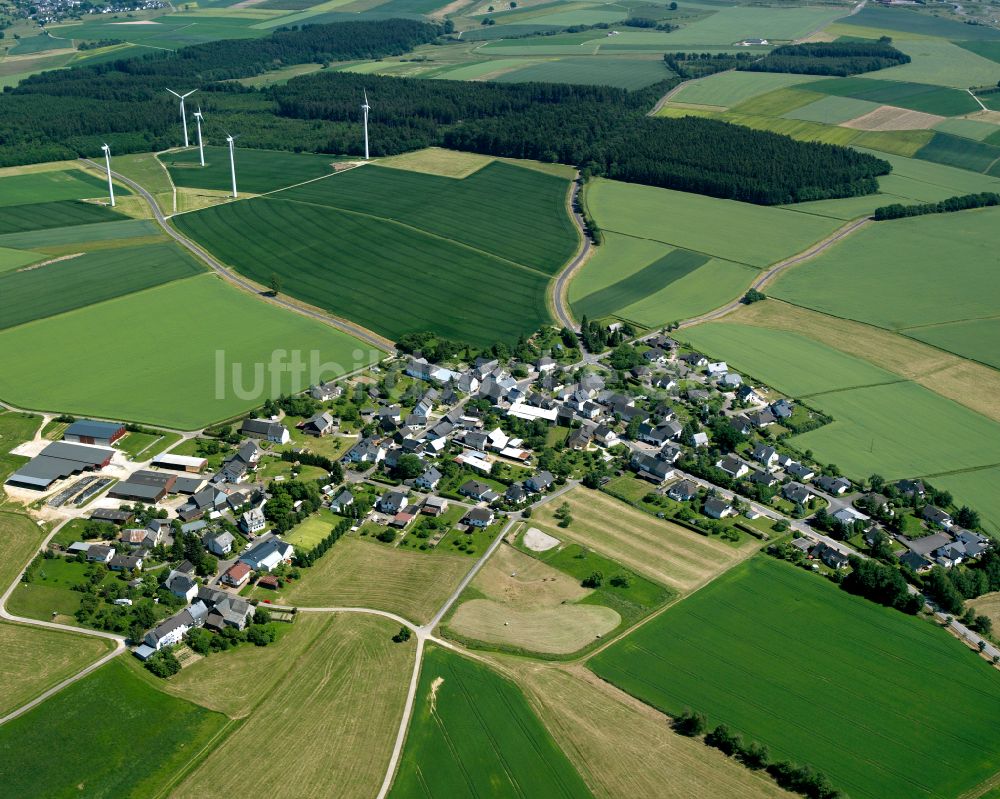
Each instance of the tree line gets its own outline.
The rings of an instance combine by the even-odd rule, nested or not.
[[[984,192],[951,197],[939,202],[908,205],[896,203],[876,208],[873,215],[874,221],[882,221],[931,214],[948,213],[977,208],[987,207],[1000,205],[1000,194],[991,192]]]
[[[161,55],[140,57],[37,75],[0,96],[0,166],[97,154],[106,140],[117,154],[174,147],[180,137],[177,110],[164,89],[200,87],[199,102],[206,115],[206,135],[211,139],[226,130],[240,133],[242,146],[316,152],[362,154],[359,101],[363,89],[375,101],[370,126],[373,154],[389,155],[435,145],[484,154],[578,165],[581,173],[761,204],[775,204],[861,195],[878,191],[876,176],[888,173],[891,165],[881,159],[834,145],[796,141],[786,136],[702,118],[649,118],[646,111],[676,82],[676,78],[634,92],[610,87],[534,83],[512,84],[420,80],[322,71],[258,90],[230,81],[290,63],[392,55],[439,36],[441,27],[407,20],[389,20],[376,23],[350,22],[280,31],[265,39],[212,42]]]
[[[735,67],[741,71],[776,72],[844,77],[909,63],[910,56],[893,47],[888,36],[874,41],[825,42],[784,45],[776,48],[762,58]]]

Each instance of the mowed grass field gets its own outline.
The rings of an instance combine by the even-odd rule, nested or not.
[[[995,233],[1000,222],[1000,209],[984,209],[875,223],[849,237],[817,257],[784,274],[767,292],[790,302],[827,313],[895,330],[993,316],[1000,301],[1000,284],[993,278],[1000,261],[995,245]],[[941,266],[947,263],[946,280]]]
[[[484,665],[432,645],[425,650],[415,706],[404,751],[390,796],[395,799],[420,797],[473,796],[591,797],[591,792],[533,712],[516,686]]]
[[[501,546],[470,583],[467,600],[461,602],[445,626],[463,637],[485,642],[516,646],[527,650],[550,653],[570,653],[593,641],[596,634],[609,632],[620,622],[619,614],[609,608],[578,603],[594,591],[582,587],[577,580],[512,547]]]
[[[792,439],[799,450],[811,449],[822,462],[837,464],[845,473],[860,479],[876,471],[888,477],[923,476],[997,463],[995,454],[1000,442],[1000,424],[917,383],[808,337],[788,330],[774,330],[735,323],[708,323],[685,332],[684,339],[712,356],[726,359],[733,367],[793,396],[808,396],[808,404],[833,416],[833,423]],[[935,431],[933,436],[926,435],[927,428]]]
[[[262,679],[270,685],[266,693],[251,690],[260,699],[245,722],[171,792],[179,799],[211,796],[232,777],[234,763],[240,763],[240,772],[258,789],[277,796],[325,798],[333,795],[363,799],[376,795],[383,779],[402,713],[414,655],[414,645],[397,645],[390,639],[399,627],[388,620],[355,614],[323,614],[320,619],[298,619],[294,626],[307,625],[308,646],[286,653],[286,658],[272,665],[281,673],[275,681],[255,668],[249,654],[239,672],[225,670],[245,684]],[[300,631],[292,629],[272,648],[280,648]],[[281,765],[262,753],[280,754]],[[212,680],[210,661],[202,673]]]
[[[764,797],[790,797],[764,775],[749,770],[698,740],[680,736],[670,730],[660,713],[641,705],[603,681],[594,680],[581,665],[564,668],[504,659],[503,663],[530,699],[537,714],[597,796],[608,799],[626,796],[666,799],[690,799],[694,797],[741,797],[745,799],[760,799]]]
[[[327,379],[377,360],[382,354],[363,347],[357,340],[328,326],[268,304],[232,288],[214,276],[206,275],[185,279],[0,332],[0,396],[16,405],[149,422],[189,430],[252,408],[268,396],[306,388],[321,375],[309,376],[311,353],[315,353]],[[290,371],[269,367],[297,349],[308,366],[303,384],[295,388]],[[94,359],[123,367],[95,370]]]
[[[24,715],[0,727],[0,757],[5,765],[4,790],[12,796],[151,796],[156,795],[226,727],[227,717],[158,691],[146,677],[138,673],[139,666],[126,662],[123,655],[67,688]],[[53,757],[53,734],[57,729],[59,738],[69,745],[59,747],[58,757]]]
[[[608,557],[641,575],[681,593],[689,591],[735,564],[741,557],[740,551],[720,542],[699,535],[666,521],[657,519],[614,498],[599,492],[577,487],[556,500],[538,507],[529,522],[560,540],[574,542]],[[564,502],[569,506],[572,523],[566,528],[560,528],[554,514]]]
[[[811,764],[852,797],[877,799],[957,796],[994,774],[998,732],[994,721],[1000,706],[996,672],[941,629],[841,591],[829,582],[762,555],[738,567],[593,658],[588,665],[600,676],[665,712],[676,714],[689,707],[705,713],[711,725],[721,723],[768,746],[773,757]],[[949,702],[914,701],[947,690]]]
[[[205,269],[185,250],[171,242],[93,251],[27,269],[0,274],[0,330],[104,301],[200,273]]]
[[[396,613],[417,623],[429,622],[471,567],[469,559],[459,555],[422,553],[397,549],[361,540],[351,534],[342,538],[312,567],[304,572],[302,579],[286,586],[279,595],[259,588],[255,596],[298,605],[317,607],[349,606],[370,607]]]
[[[335,157],[327,155],[237,148],[234,152],[238,191],[253,194],[268,192],[330,174]],[[167,168],[174,184],[179,187],[196,188],[225,191],[231,191],[231,176],[228,146],[206,145],[205,150],[205,168],[200,166],[197,147],[160,154],[159,159]]]
[[[91,663],[111,649],[111,642],[100,638],[32,627],[16,624],[0,623],[0,650],[4,655],[0,660],[0,682],[5,687],[0,697],[0,716],[16,709]]]
[[[408,332],[431,330],[457,340],[480,344],[514,339],[549,320],[544,294],[549,278],[575,251],[578,238],[565,208],[569,182],[555,176],[494,162],[461,181],[404,170],[368,166],[261,198],[174,217],[179,228],[243,273],[265,285],[277,273],[287,293],[396,339]]]

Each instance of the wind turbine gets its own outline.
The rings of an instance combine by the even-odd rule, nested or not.
[[[234,145],[235,137],[227,133],[226,141],[228,142],[231,169],[232,189],[232,194],[233,198],[237,198],[238,194],[237,195],[236,177],[234,155]]]
[[[203,168],[205,166],[201,124],[203,117],[200,106],[194,115],[196,121],[197,127],[198,141],[200,164]]]
[[[180,100],[180,111],[184,136],[184,146],[185,148],[189,147],[188,131],[186,121],[185,104],[183,100],[198,90],[193,90],[183,95],[169,89],[166,90]]]
[[[368,102],[366,92],[364,89],[364,101],[361,107],[363,112],[364,124],[364,141],[365,161],[369,160],[368,118],[371,107]]]
[[[113,188],[112,174],[110,166],[110,147],[105,142],[102,146],[106,161],[106,168],[108,180],[108,187],[110,199],[110,206],[115,207],[116,203]]]

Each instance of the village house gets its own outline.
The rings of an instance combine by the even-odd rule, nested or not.
[[[254,508],[247,511],[241,515],[239,526],[242,531],[247,534],[255,535],[263,530],[266,525],[266,520],[262,510],[259,508]]]
[[[355,501],[354,495],[348,490],[344,489],[333,498],[330,502],[330,508],[334,513],[341,514],[349,507],[353,505]]]
[[[417,487],[427,491],[432,491],[436,489],[443,475],[436,467],[428,466],[423,473],[414,480],[414,485]]]
[[[554,482],[554,476],[549,472],[544,470],[534,474],[524,482],[524,486],[527,491],[531,493],[541,493],[547,490]]]
[[[485,528],[492,524],[495,516],[493,510],[486,508],[477,507],[470,510],[464,518],[464,522],[470,526],[481,528]]]
[[[736,511],[729,502],[723,499],[715,497],[709,497],[704,504],[704,514],[714,519],[722,519],[727,517],[736,515]]]
[[[679,502],[687,502],[698,496],[699,488],[697,484],[690,480],[682,480],[668,488],[667,495],[669,498]]]
[[[290,563],[294,555],[294,547],[276,536],[270,536],[258,542],[241,556],[239,560],[245,563],[256,571],[271,571],[282,563]]]
[[[812,492],[803,484],[793,481],[783,486],[781,493],[787,500],[798,505],[806,506],[813,496]]]
[[[408,504],[408,498],[406,494],[400,491],[393,490],[386,493],[378,500],[377,507],[380,512],[393,516],[406,508]]]
[[[222,576],[221,580],[225,584],[235,588],[239,588],[247,582],[252,571],[248,564],[241,562],[237,562],[230,566]]]
[[[279,423],[263,419],[247,419],[242,424],[240,430],[241,434],[251,438],[263,440],[279,444],[287,444],[290,440],[290,433],[284,426]]]
[[[731,455],[727,455],[715,463],[716,467],[720,469],[732,478],[737,479],[741,478],[750,472],[750,467],[735,456]]]
[[[297,426],[303,433],[317,437],[321,437],[332,433],[336,428],[336,421],[330,413],[326,412],[321,412],[302,422]]]

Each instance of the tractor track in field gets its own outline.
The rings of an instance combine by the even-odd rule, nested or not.
[[[265,301],[306,317],[314,319],[339,330],[378,350],[390,353],[395,351],[395,344],[369,329],[319,310],[314,310],[296,302],[273,296],[266,296],[262,289],[249,280],[239,275],[222,263],[206,250],[172,227],[150,192],[133,180],[112,170],[111,176],[137,193],[147,204],[153,213],[156,222],[164,232],[230,284]],[[88,159],[81,159],[87,166],[106,174],[105,166]]]

